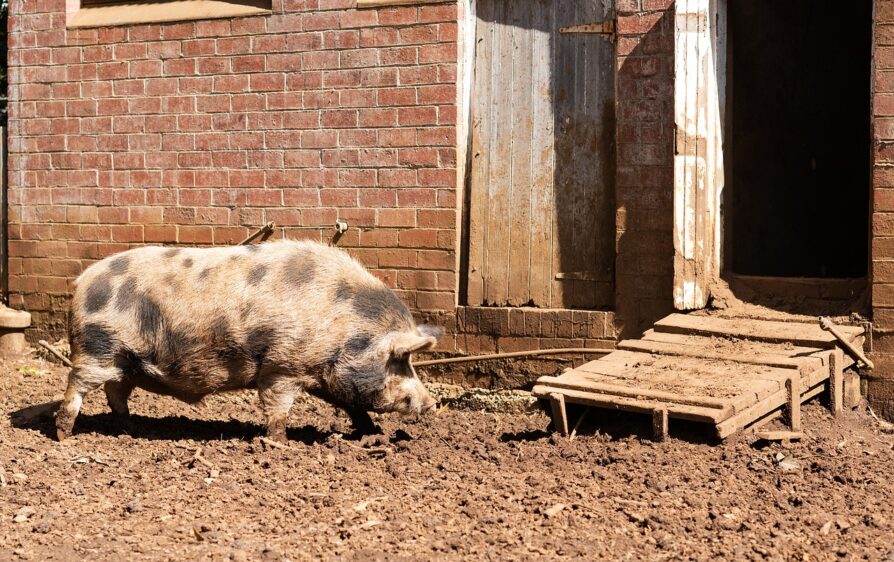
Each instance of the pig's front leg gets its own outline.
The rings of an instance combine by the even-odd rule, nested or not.
[[[351,420],[354,430],[354,434],[359,436],[376,435],[382,434],[382,431],[374,422],[366,410],[360,409],[347,409],[347,412]]]
[[[299,388],[294,380],[283,376],[265,376],[258,381],[258,393],[262,409],[267,421],[267,435],[269,439],[279,442],[286,442],[286,424],[289,413]]]

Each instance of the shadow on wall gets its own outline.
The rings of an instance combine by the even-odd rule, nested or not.
[[[636,40],[636,46],[628,53],[619,57],[617,82],[618,142],[617,189],[617,313],[621,338],[637,337],[655,321],[673,311],[674,248],[673,243],[674,189],[673,181],[674,109],[674,10],[671,6],[643,35],[625,36],[623,24],[619,24],[618,46],[623,49],[625,41]],[[619,21],[637,16],[619,13]]]
[[[476,0],[477,23],[474,86],[472,96],[472,149],[470,153],[470,188],[466,190],[465,227],[463,270],[483,277],[483,297],[479,303],[463,278],[460,301],[472,305],[529,305],[547,308],[611,309],[614,303],[615,221],[615,153],[614,46],[606,36],[589,33],[560,33],[559,28],[612,19],[611,2],[568,0]]]

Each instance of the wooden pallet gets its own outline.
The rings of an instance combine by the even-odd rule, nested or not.
[[[787,408],[793,433],[800,430],[800,404],[825,391],[829,391],[831,408],[837,414],[842,410],[843,370],[855,362],[837,347],[835,338],[816,324],[677,314],[673,314],[657,322],[641,339],[620,341],[617,351],[555,377],[541,377],[533,390],[534,395],[551,401],[554,425],[560,432],[567,433],[569,428],[565,407],[569,403],[651,414],[656,439],[666,438],[669,419],[683,419],[713,425],[719,438],[725,438],[740,430],[757,426]],[[839,326],[840,330],[854,345],[863,346],[863,327]]]

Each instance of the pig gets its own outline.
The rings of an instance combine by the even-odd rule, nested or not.
[[[312,394],[348,412],[356,431],[367,433],[377,430],[368,411],[422,415],[436,404],[412,367],[411,354],[435,347],[444,331],[430,324],[417,325],[406,305],[394,293],[343,250],[312,242],[280,241],[247,246],[203,248],[142,247],[117,254],[91,265],[77,279],[68,319],[72,366],[63,400],[55,417],[58,440],[70,435],[84,396],[102,385],[112,412],[127,417],[129,396],[136,387],[194,404],[210,393],[256,388],[270,439],[285,441],[287,416],[298,392]]]

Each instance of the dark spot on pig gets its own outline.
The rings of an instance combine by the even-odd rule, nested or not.
[[[410,313],[405,304],[389,289],[382,287],[375,288],[367,287],[359,287],[354,295],[353,306],[354,310],[361,316],[368,319],[373,320],[383,319],[389,313],[394,316],[404,316],[409,317]]]
[[[229,333],[229,323],[225,317],[218,317],[212,322],[211,327],[212,335],[214,340],[218,340],[223,339],[227,337]]]
[[[249,285],[256,285],[263,279],[266,274],[268,269],[266,265],[258,265],[251,270],[247,277],[247,281]]]
[[[235,361],[241,355],[242,350],[230,332],[230,325],[226,318],[220,317],[212,322],[211,328],[212,336],[211,349],[220,358],[228,363]]]
[[[260,245],[258,244],[249,244],[251,245],[246,245],[245,248],[249,253],[255,253],[260,250]]]
[[[137,297],[137,312],[139,329],[142,336],[148,340],[154,340],[162,326],[163,320],[161,311],[157,303],[151,298],[145,295],[141,295]]]
[[[209,267],[207,267],[200,272],[198,277],[200,281],[205,281],[209,275],[213,268]]]
[[[192,267],[193,263],[193,259],[191,258],[187,258],[183,260],[182,265],[184,268],[188,268]]]
[[[178,280],[178,279],[174,274],[170,273],[169,273],[164,276],[163,280],[165,285],[168,286],[172,286],[176,284]]]
[[[118,256],[112,260],[109,264],[108,271],[110,276],[116,276],[121,275],[127,272],[130,262],[130,256]]]
[[[254,306],[252,302],[247,302],[249,303],[245,303],[241,306],[240,313],[240,319],[243,321],[247,320],[252,313]]]
[[[133,351],[128,349],[124,349],[115,355],[115,366],[123,372],[126,376],[137,377],[142,377],[146,375],[143,365],[145,360]]]
[[[87,313],[95,313],[103,309],[112,297],[112,289],[106,274],[100,274],[87,289],[84,305]]]
[[[328,358],[325,363],[326,367],[331,368],[338,364],[341,359],[342,353],[342,349],[334,349],[330,354]]]
[[[196,338],[183,331],[168,327],[164,330],[163,337],[163,342],[167,356],[176,358],[184,355],[198,346],[199,342]],[[164,321],[162,318],[162,323],[164,326]]]
[[[115,307],[119,312],[134,308],[136,304],[137,296],[137,284],[136,279],[131,277],[126,279],[117,289]]]
[[[317,266],[314,260],[310,259],[304,259],[304,260],[293,258],[286,264],[284,273],[286,280],[299,288],[312,282],[316,276],[317,270]]]
[[[83,350],[87,354],[96,358],[107,358],[111,356],[115,349],[115,343],[112,332],[103,325],[95,323],[86,323],[81,334]]]
[[[344,301],[350,299],[354,294],[354,288],[348,283],[344,281],[341,281],[336,288],[334,299],[337,301]]]
[[[174,257],[179,254],[181,250],[177,248],[172,248],[170,249],[169,249],[164,252],[164,256],[170,258]]]
[[[350,389],[344,388],[352,395],[348,398],[351,403],[369,409],[374,409],[375,403],[384,391],[385,383],[385,373],[384,366],[375,362],[349,367],[346,382],[350,384]]]
[[[267,327],[258,327],[251,330],[247,336],[246,347],[247,356],[255,363],[257,369],[260,370],[262,364],[269,350],[272,346],[276,335],[275,331],[271,328]]]
[[[366,351],[370,344],[372,338],[368,335],[359,335],[351,338],[347,341],[344,347],[345,351],[350,355],[357,355]]]

